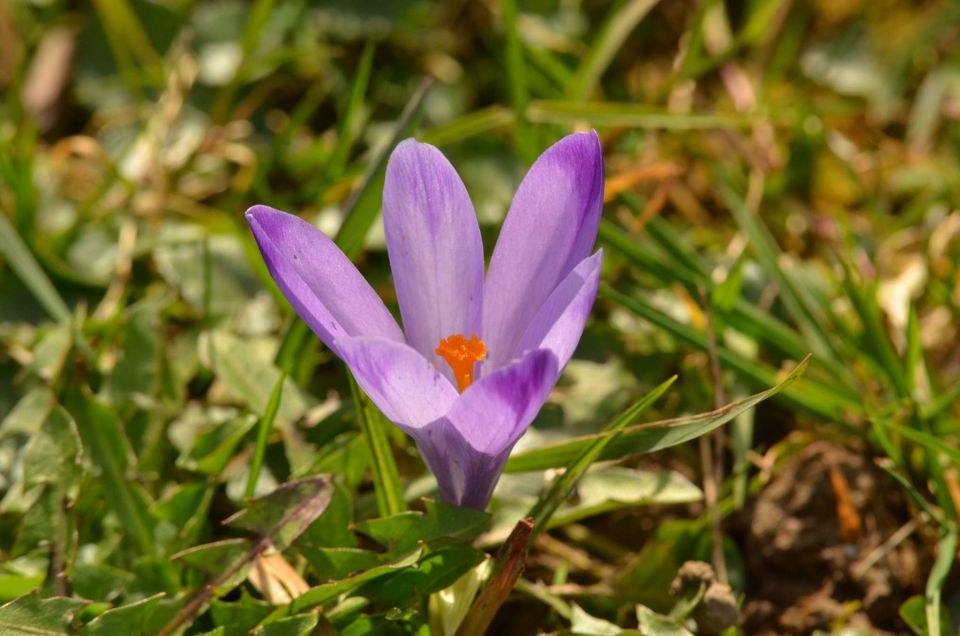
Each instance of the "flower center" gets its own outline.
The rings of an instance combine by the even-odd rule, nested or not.
[[[485,343],[475,334],[468,340],[463,334],[454,334],[441,340],[435,352],[447,362],[455,375],[460,393],[472,384],[474,367],[475,363],[482,360],[486,357],[487,352]]]

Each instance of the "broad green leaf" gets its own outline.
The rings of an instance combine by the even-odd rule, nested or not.
[[[0,437],[11,435],[23,435],[30,436],[34,435],[47,418],[48,414],[57,400],[50,389],[44,386],[38,386],[24,394],[9,413],[5,417],[0,425]]]
[[[419,543],[445,537],[468,541],[480,535],[489,526],[490,518],[487,513],[470,508],[465,508],[431,500],[425,498],[424,503],[426,511],[422,513],[412,511],[386,517],[362,521],[356,524],[357,531],[370,537],[392,551],[406,551]]]
[[[241,589],[239,600],[229,602],[218,599],[212,600],[210,604],[210,613],[213,618],[213,622],[224,629],[224,636],[242,636],[250,633],[251,629],[261,621],[273,611],[273,606],[265,602],[251,597],[245,589]]]
[[[694,636],[687,629],[677,623],[669,617],[657,613],[643,605],[638,605],[636,609],[639,632],[645,636]]]
[[[309,546],[298,546],[296,550],[303,555],[314,569],[321,580],[336,580],[345,578],[355,573],[365,571],[383,562],[380,554],[367,550],[340,547],[332,548],[320,548]]]
[[[313,632],[314,628],[317,624],[319,616],[317,612],[313,612],[308,614],[303,614],[277,620],[265,624],[254,633],[258,636],[307,636]]]
[[[414,566],[419,560],[423,552],[423,547],[417,547],[393,561],[369,569],[351,577],[336,581],[315,586],[286,606],[279,608],[274,614],[287,615],[305,610],[322,604],[342,594],[353,590],[368,581]]]
[[[285,483],[269,494],[247,501],[247,507],[223,522],[234,527],[250,530],[259,536],[267,538],[279,550],[284,550],[319,516],[323,513],[331,499],[333,487],[329,475],[320,475]]]
[[[572,632],[579,635],[590,636],[619,636],[625,631],[618,626],[606,620],[590,615],[575,603],[572,606],[570,619]]]
[[[431,593],[445,588],[451,585],[464,574],[482,561],[484,557],[480,551],[465,545],[449,545],[434,549],[428,548],[415,567],[407,568],[370,582],[362,586],[359,591],[361,595],[376,598],[388,606],[410,606]]]
[[[82,473],[81,457],[82,453],[80,438],[75,422],[62,406],[55,406],[44,421],[36,435],[31,438],[24,451],[24,483],[27,488],[43,483],[55,485],[59,491],[66,494],[74,491]]]
[[[790,374],[772,388],[711,412],[652,423],[628,426],[620,430],[608,431],[580,437],[525,452],[511,457],[506,464],[505,472],[520,472],[546,469],[566,466],[597,440],[612,437],[597,460],[619,459],[663,449],[691,440],[720,426],[742,413],[774,395],[799,377],[806,368],[809,357],[795,367]]]
[[[218,379],[223,382],[231,398],[246,406],[256,414],[263,415],[268,407],[273,389],[278,383],[281,371],[250,344],[225,331],[219,330],[202,334],[198,347],[206,364],[216,372]],[[283,392],[277,414],[277,421],[285,425],[297,421],[313,404],[313,400],[309,398],[288,378],[283,384]]]
[[[35,634],[49,636],[68,633],[68,626],[74,614],[89,602],[81,599],[60,597],[42,598],[35,591],[0,607],[0,633],[9,634]]]
[[[84,626],[80,633],[85,636],[111,636],[119,634],[145,634],[148,621],[156,610],[163,595],[156,595],[137,601],[110,609],[101,614]]]

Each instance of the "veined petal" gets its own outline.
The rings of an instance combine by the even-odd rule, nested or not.
[[[490,454],[497,454],[511,447],[525,431],[545,401],[558,376],[557,359],[551,351],[537,350],[530,352],[516,363],[489,374],[469,387],[452,407],[446,417],[458,429],[468,443],[478,451]]]
[[[540,350],[531,352],[520,361],[485,377],[467,389],[454,404],[446,416],[411,433],[417,442],[421,455],[436,478],[444,499],[459,505],[484,509],[495,486],[511,449],[533,420],[545,400],[557,377],[556,359],[551,351]]]
[[[383,196],[383,217],[389,257],[405,331],[408,343],[451,378],[447,364],[434,353],[441,340],[452,334],[470,335],[480,331],[484,262],[481,238],[477,218],[465,187],[455,170],[438,149],[411,139],[399,144],[392,154],[387,170]]]
[[[414,436],[421,456],[436,479],[443,500],[453,504],[482,510],[486,508],[510,452],[509,448],[495,455],[478,451],[467,442],[463,436],[447,419],[444,418],[418,431]]]
[[[336,343],[339,338],[365,336],[403,342],[403,334],[382,301],[347,257],[322,231],[303,219],[265,206],[254,206],[247,211],[246,217],[271,275],[295,310],[328,347],[339,355]]]
[[[597,294],[603,254],[599,249],[594,255],[586,258],[573,269],[547,299],[531,322],[520,341],[519,350],[547,349],[553,352],[558,362],[558,368],[561,372],[573,354],[579,342],[587,319]]]
[[[371,338],[346,338],[337,342],[341,356],[350,368],[358,384],[387,418],[411,434],[415,434],[417,430],[447,414],[459,396],[456,389],[419,352],[407,345],[388,340]]]
[[[484,289],[482,336],[488,344],[489,357],[483,368],[496,370],[517,356],[520,339],[546,299],[574,267],[588,255],[595,241],[602,207],[604,181],[602,152],[597,134],[592,132],[569,135],[556,143],[537,159],[520,185],[504,223],[490,262]]]

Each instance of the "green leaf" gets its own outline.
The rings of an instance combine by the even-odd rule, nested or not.
[[[658,0],[625,0],[615,5],[610,11],[601,30],[590,47],[588,53],[583,57],[572,83],[568,85],[567,95],[573,99],[584,100],[589,96],[616,54],[620,51],[623,44],[636,27],[658,2]]]
[[[113,508],[127,534],[143,554],[153,554],[158,550],[152,535],[153,523],[148,511],[150,503],[144,491],[133,481],[128,478],[128,471],[134,460],[124,433],[110,409],[90,395],[88,389],[71,393],[67,402],[69,410],[74,416],[84,447],[88,452],[93,464],[100,469],[100,480],[107,504]]]
[[[617,437],[617,433],[634,422],[645,409],[663,395],[676,379],[675,375],[635,403],[606,427],[603,432],[609,434],[597,438],[590,442],[572,462],[566,466],[562,475],[556,479],[552,485],[529,511],[528,516],[534,519],[533,539],[547,526],[552,515],[573,490],[580,479],[603,452],[607,445]]]
[[[323,513],[331,499],[333,487],[331,478],[327,475],[319,475],[285,483],[269,494],[247,501],[247,507],[226,520],[225,524],[249,530],[260,536],[267,537],[278,550],[284,550],[318,517]]]
[[[0,214],[0,252],[23,283],[47,312],[54,321],[62,323],[67,322],[70,317],[70,312],[66,304],[17,231],[5,214]]]
[[[263,415],[258,424],[256,443],[245,490],[245,497],[252,497],[255,492],[256,486],[264,460],[268,438],[278,411],[283,389],[287,373],[281,371],[271,394]]]
[[[657,613],[643,605],[638,605],[636,609],[639,631],[645,636],[694,636],[686,629],[677,623],[669,617]]]
[[[805,358],[791,373],[772,388],[711,412],[652,423],[628,426],[623,429],[579,437],[515,455],[507,461],[505,472],[516,472],[542,470],[566,466],[598,440],[609,437],[613,437],[600,454],[598,460],[619,459],[663,449],[691,440],[714,429],[776,394],[798,378],[806,368],[810,358]]]
[[[41,599],[38,593],[34,592],[0,607],[0,633],[9,634],[24,634],[51,635],[68,634],[68,627],[75,613],[90,602],[81,599],[60,597],[45,598]]]
[[[365,596],[375,597],[388,606],[412,606],[425,596],[450,586],[465,573],[483,560],[483,553],[473,548],[463,545],[451,545],[427,550],[414,567],[407,568],[364,585],[358,592]]]
[[[281,372],[254,347],[226,331],[218,330],[202,334],[198,347],[201,353],[207,357],[206,362],[224,384],[230,397],[249,408],[253,412],[259,415],[266,414],[274,388],[280,380]],[[300,418],[313,404],[293,381],[288,378],[283,383],[283,390],[277,414],[277,421],[283,424],[289,424]]]
[[[110,636],[120,634],[148,634],[146,628],[163,595],[159,594],[140,600],[107,610],[88,623],[80,632],[85,636]]]
[[[64,493],[72,492],[77,485],[82,473],[81,457],[82,453],[79,433],[72,418],[61,406],[55,406],[47,416],[36,435],[31,438],[24,451],[24,484],[26,488],[42,483],[53,484]]]
[[[956,556],[958,537],[957,527],[951,526],[942,531],[938,549],[938,554],[928,578],[925,594],[925,615],[929,635],[948,634],[952,633],[948,620],[941,622],[943,617],[943,608],[941,602],[943,587],[949,574]]]
[[[342,594],[355,589],[366,582],[413,566],[418,562],[423,552],[423,547],[418,547],[392,561],[369,569],[351,577],[336,581],[319,585],[312,588],[287,605],[276,610],[275,614],[287,615],[305,610],[322,604]]]
[[[570,614],[571,630],[574,634],[589,636],[619,636],[624,631],[618,626],[606,620],[590,615],[574,602]]]
[[[348,373],[351,391],[359,424],[370,455],[375,494],[379,512],[383,516],[401,513],[406,510],[406,504],[396,465],[392,453],[385,428],[390,425],[377,408],[362,391],[351,374]]]
[[[357,531],[370,537],[392,551],[406,551],[419,543],[446,537],[467,541],[477,537],[489,527],[490,516],[485,512],[426,499],[424,499],[425,513],[411,511],[385,517],[363,521],[356,524]]]
[[[307,636],[312,633],[314,628],[317,624],[319,616],[316,612],[308,614],[303,614],[277,620],[264,625],[254,633],[260,636]]]

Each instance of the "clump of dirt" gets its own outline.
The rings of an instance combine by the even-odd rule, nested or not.
[[[903,525],[911,518],[900,487],[862,455],[829,443],[814,443],[792,458],[739,519],[739,530],[748,569],[747,601],[744,607],[744,634],[806,634],[840,624],[864,628],[871,633],[903,633],[907,629],[898,616],[899,605],[909,597],[921,592],[931,561],[916,533]],[[890,546],[890,538],[906,537]]]

